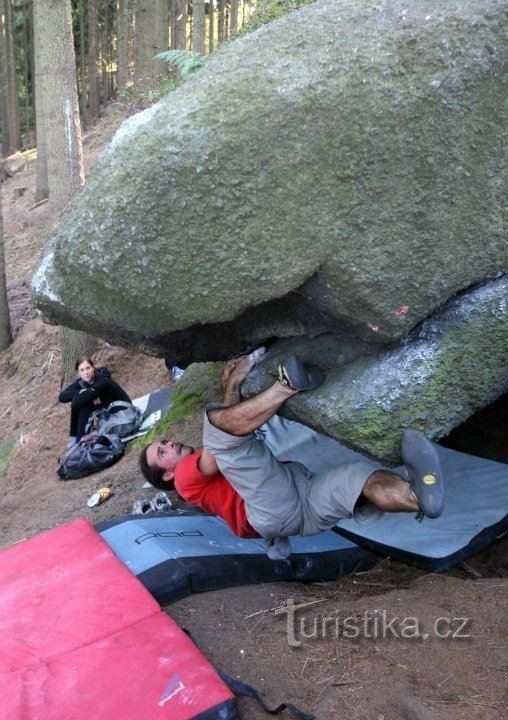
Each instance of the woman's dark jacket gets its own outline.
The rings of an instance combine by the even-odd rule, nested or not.
[[[59,401],[64,403],[71,402],[72,409],[79,409],[91,403],[97,408],[104,407],[117,400],[131,401],[128,395],[116,382],[112,380],[111,375],[107,367],[101,367],[95,370],[94,381],[90,384],[79,378],[62,391],[59,396]],[[99,400],[100,404],[93,402]]]
[[[111,377],[109,370],[105,367],[96,369],[93,382],[89,384],[80,378],[60,392],[59,401],[64,403],[71,402],[70,435],[79,439],[84,433],[90,415],[95,411],[106,407],[115,401],[121,400],[131,402],[127,394]]]

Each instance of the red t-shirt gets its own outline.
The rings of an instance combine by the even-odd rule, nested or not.
[[[202,474],[198,466],[203,450],[199,450],[179,461],[175,469],[174,478],[175,488],[182,498],[212,514],[220,516],[228,525],[234,534],[240,537],[251,538],[261,537],[249,523],[246,515],[245,502],[223,475],[219,472],[213,475]]]

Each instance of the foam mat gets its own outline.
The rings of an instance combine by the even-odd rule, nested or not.
[[[290,559],[275,561],[268,559],[262,539],[244,539],[236,537],[222,520],[216,517],[190,511],[175,511],[171,513],[158,513],[130,516],[97,524],[96,528],[115,553],[161,604],[167,604],[195,592],[265,582],[298,580],[303,581],[329,581],[354,571],[364,570],[376,563],[373,555],[330,530],[315,536],[291,538],[292,554]]]

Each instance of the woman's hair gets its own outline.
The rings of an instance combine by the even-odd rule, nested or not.
[[[95,371],[95,365],[93,361],[89,356],[83,355],[77,358],[75,365],[75,371],[78,371],[79,366],[84,362],[88,362]]]

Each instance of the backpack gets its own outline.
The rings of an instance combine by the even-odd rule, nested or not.
[[[138,429],[142,421],[142,413],[136,406],[131,403],[119,400],[112,403],[106,408],[103,408],[91,414],[85,429],[85,434],[95,430],[101,435],[116,435],[121,438],[132,434]]]
[[[60,479],[65,480],[81,478],[110,466],[122,457],[124,453],[124,446],[117,435],[104,435],[94,432],[82,437],[77,444],[68,450],[60,457],[57,472]]]

